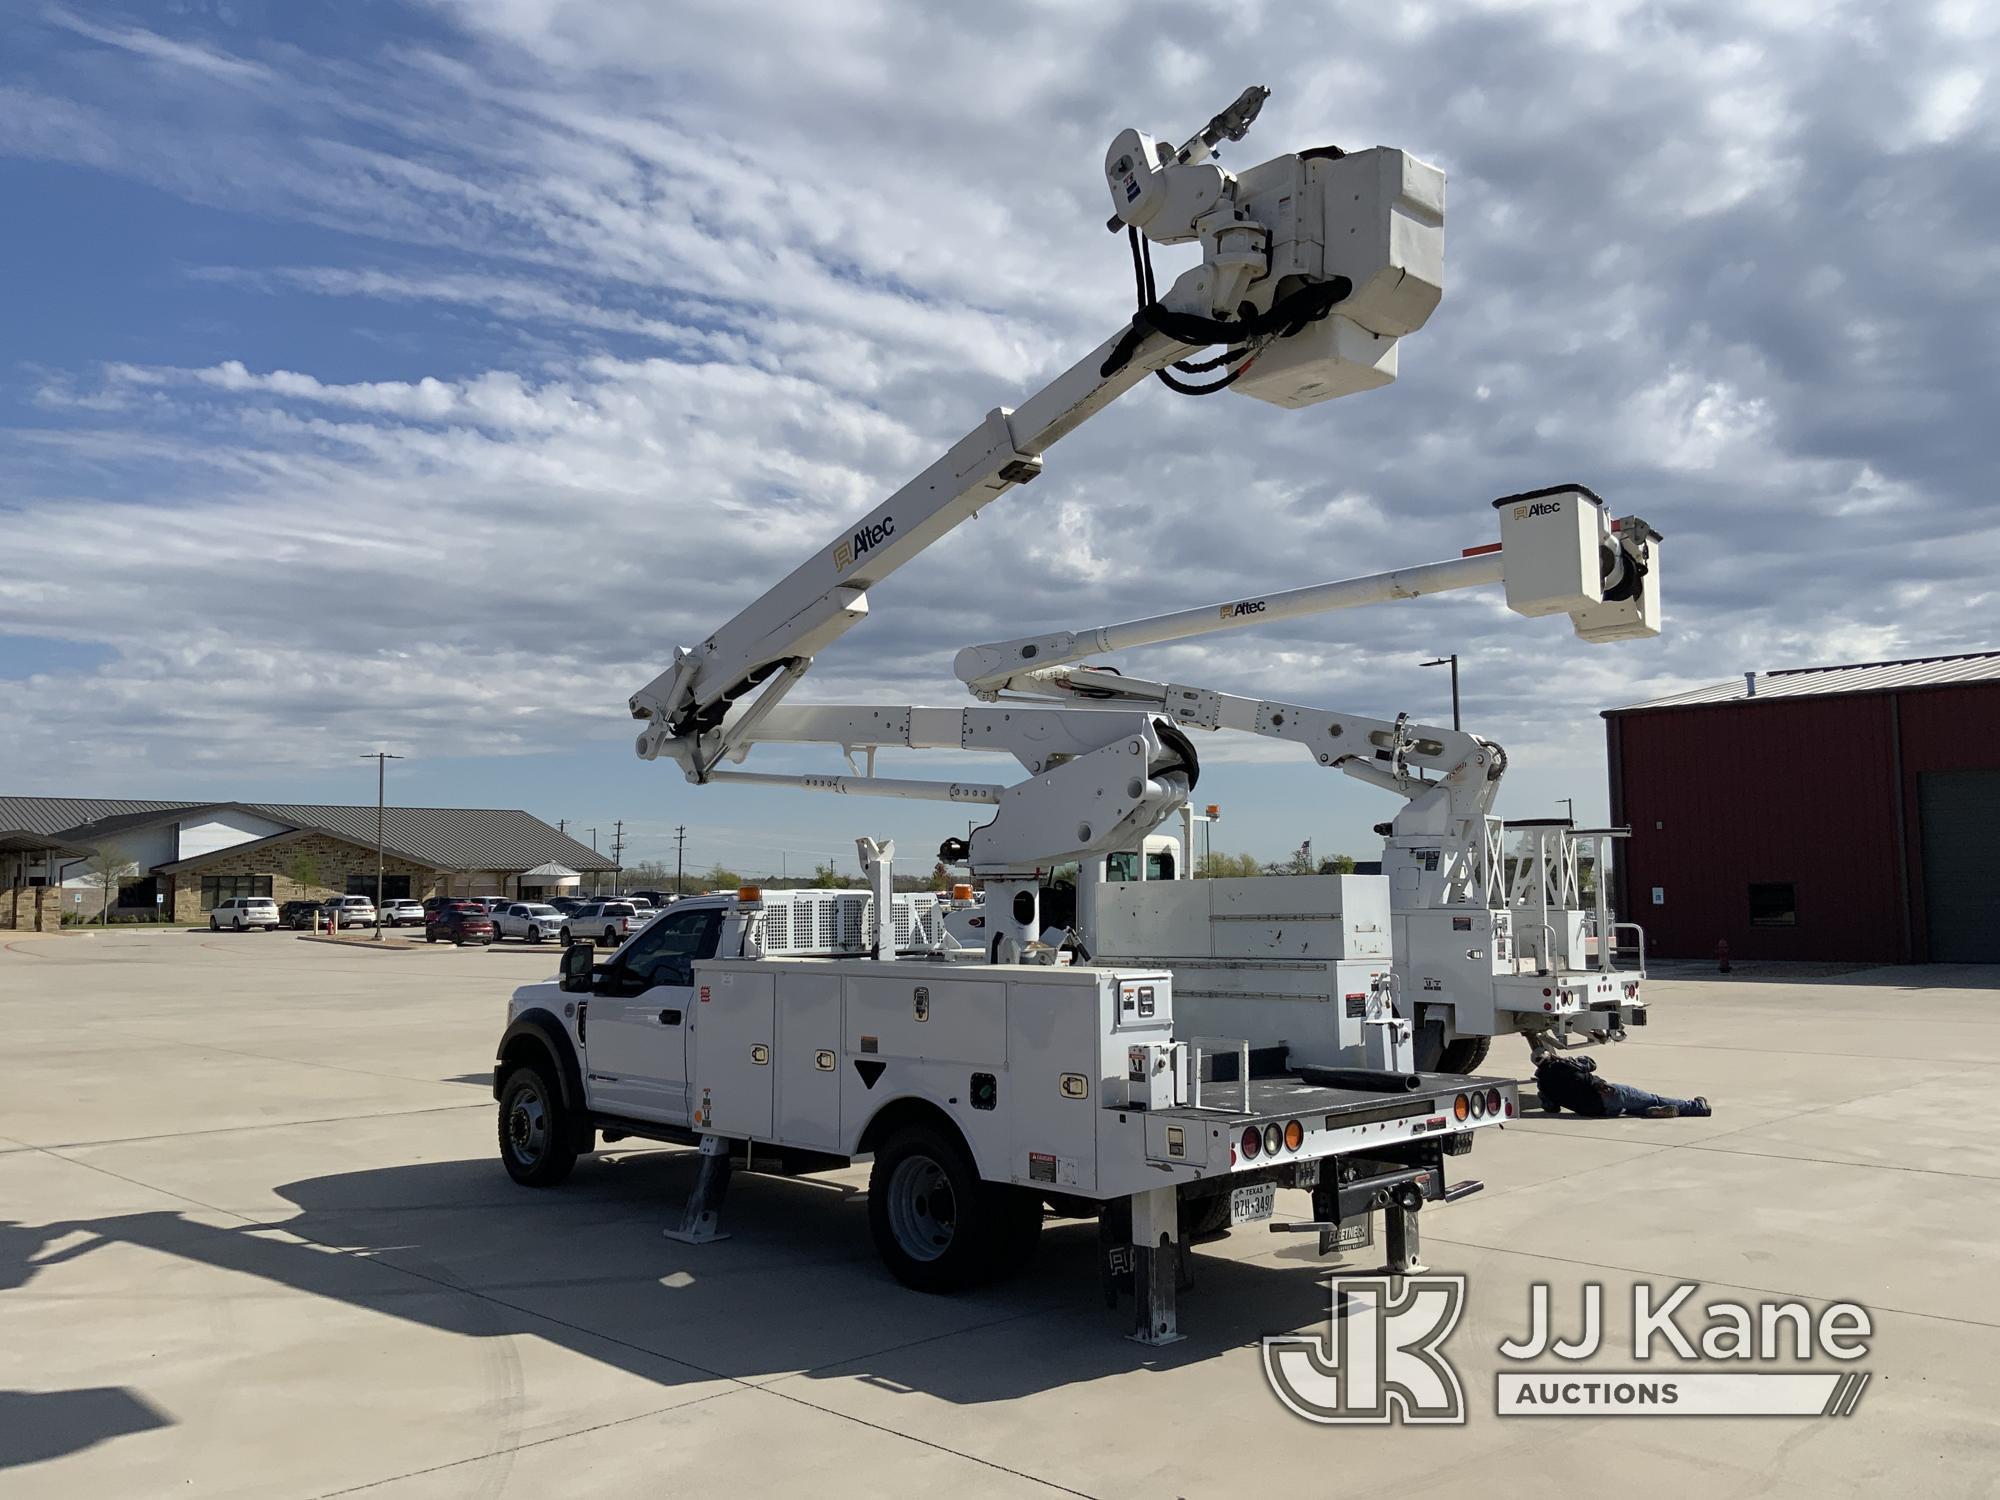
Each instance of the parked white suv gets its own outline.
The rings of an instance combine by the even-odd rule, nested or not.
[[[495,927],[495,942],[511,937],[537,943],[554,938],[564,926],[564,915],[553,906],[538,902],[495,903],[490,913]]]
[[[614,948],[647,924],[652,914],[641,915],[632,903],[622,900],[593,901],[568,914],[560,929],[560,940],[566,946],[575,943],[603,944]]]
[[[220,902],[211,911],[210,930],[219,931],[225,928],[242,931],[255,927],[261,927],[268,931],[276,931],[280,924],[278,909],[272,897],[232,897]]]
[[[408,925],[424,926],[428,917],[421,902],[411,899],[391,899],[382,907],[382,918],[384,926],[397,927]]]
[[[345,929],[367,926],[372,927],[376,921],[376,909],[371,899],[364,895],[345,895],[331,898],[323,906],[323,914],[329,917],[337,915],[340,928]]]

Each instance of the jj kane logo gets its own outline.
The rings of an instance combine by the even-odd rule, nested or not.
[[[1514,507],[1515,519],[1520,520],[1561,513],[1561,503],[1554,501],[1541,501]]]
[[[1254,599],[1231,604],[1226,604],[1219,607],[1219,617],[1223,620],[1228,620],[1261,614],[1266,610],[1267,601],[1263,599]]]
[[[1502,1416],[1845,1416],[1853,1414],[1871,1378],[1868,1372],[1835,1367],[1866,1357],[1873,1324],[1867,1310],[1850,1301],[1827,1304],[1816,1313],[1799,1301],[1707,1302],[1696,1319],[1688,1305],[1699,1284],[1680,1284],[1661,1294],[1644,1282],[1632,1287],[1630,1358],[1639,1369],[1578,1368],[1606,1350],[1603,1286],[1587,1283],[1582,1289],[1581,1324],[1574,1339],[1558,1336],[1547,1284],[1531,1284],[1528,1332],[1500,1343],[1495,1410]],[[1467,1409],[1459,1374],[1444,1349],[1467,1304],[1466,1278],[1459,1276],[1334,1278],[1326,1333],[1276,1335],[1263,1339],[1263,1373],[1282,1405],[1315,1424],[1464,1424]]]
[[[869,551],[880,546],[896,533],[893,516],[885,516],[880,522],[865,524],[858,528],[851,538],[842,540],[833,548],[833,560],[837,573],[844,573]]]

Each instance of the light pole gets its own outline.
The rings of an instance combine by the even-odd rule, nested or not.
[[[1453,730],[1461,730],[1458,661],[1458,655],[1454,653],[1447,656],[1422,662],[1424,667],[1449,666],[1450,670]]]
[[[377,862],[374,902],[376,916],[374,939],[378,942],[382,941],[382,919],[384,863],[383,851],[384,839],[384,801],[386,760],[391,758],[400,759],[404,757],[386,752],[374,752],[357,758],[376,759],[378,764],[378,817]]]
[[[1555,799],[1564,802],[1567,810],[1569,823],[1573,826],[1575,821],[1574,814],[1573,798],[1569,797]]]

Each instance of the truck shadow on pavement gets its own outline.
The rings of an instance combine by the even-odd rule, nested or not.
[[[169,1425],[171,1420],[142,1398],[122,1386],[36,1392],[0,1389],[0,1471],[66,1456],[120,1436],[157,1429]]]
[[[1095,1222],[1051,1219],[1035,1262],[1009,1281],[951,1298],[905,1290],[880,1267],[869,1239],[864,1191],[849,1182],[738,1173],[728,1193],[725,1241],[692,1247],[662,1238],[694,1176],[692,1152],[649,1149],[585,1157],[568,1186],[543,1192],[515,1187],[492,1158],[415,1164],[311,1178],[276,1190],[297,1208],[218,1225],[218,1215],[145,1212],[35,1226],[0,1221],[0,1297],[104,1245],[132,1245],[475,1340],[533,1337],[663,1386],[794,1377],[857,1380],[887,1391],[923,1392],[955,1404],[999,1401],[1143,1368],[1170,1369],[1214,1359],[1272,1334],[1326,1326],[1328,1264],[1286,1253],[1292,1241],[1252,1242],[1256,1263],[1197,1251],[1195,1284],[1181,1294],[1182,1343],[1152,1350],[1127,1341],[1131,1302],[1110,1311],[1100,1293]]]

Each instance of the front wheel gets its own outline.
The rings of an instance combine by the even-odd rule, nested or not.
[[[567,1179],[578,1157],[572,1138],[572,1122],[553,1083],[540,1067],[523,1063],[508,1074],[503,1085],[498,1114],[498,1142],[504,1166],[515,1183],[533,1187],[552,1187]]]
[[[526,941],[537,944],[543,942],[543,933],[539,927],[530,927],[526,935]]]
[[[1041,1226],[1041,1198],[1011,1185],[982,1183],[964,1148],[944,1129],[921,1123],[897,1133],[877,1154],[869,1185],[870,1231],[885,1267],[905,1286],[937,1294],[967,1289],[1020,1266],[1033,1252]]]

